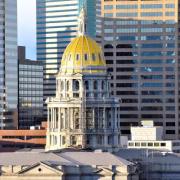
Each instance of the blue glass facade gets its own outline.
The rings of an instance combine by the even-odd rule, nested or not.
[[[0,0],[0,129],[6,129],[15,128],[17,127],[18,115],[18,70],[17,49],[17,1],[15,0],[14,1],[8,0]]]

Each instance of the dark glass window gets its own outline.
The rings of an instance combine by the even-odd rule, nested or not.
[[[166,134],[175,134],[175,130],[166,130]]]
[[[166,122],[166,126],[175,126],[175,122]]]
[[[97,81],[94,81],[94,89],[97,90],[98,89],[98,85]]]

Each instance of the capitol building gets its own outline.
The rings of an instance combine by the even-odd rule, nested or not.
[[[113,151],[114,150],[118,150],[120,146],[120,120],[118,115],[119,99],[115,98],[111,96],[110,84],[109,81],[111,77],[107,72],[105,60],[100,46],[92,39],[86,35],[85,13],[83,9],[79,19],[79,34],[67,47],[64,52],[61,62],[61,67],[56,79],[56,96],[52,98],[47,98],[48,116],[48,122],[47,137],[46,150],[57,150],[72,147],[81,148],[100,149]]]

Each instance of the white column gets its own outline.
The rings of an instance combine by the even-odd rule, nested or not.
[[[66,129],[66,118],[67,120],[66,113],[66,108],[64,108],[64,129]]]
[[[108,145],[108,137],[105,133],[104,135],[104,146],[107,147]]]
[[[55,110],[53,106],[53,130],[55,127],[55,122],[54,124],[55,120]]]
[[[98,117],[97,118],[98,122],[97,123],[98,129],[99,131],[100,125],[100,119],[99,112],[100,108],[98,107],[97,108]]]
[[[64,129],[66,129],[66,113],[65,108],[63,108],[64,120],[63,118],[64,123],[63,121]]]
[[[92,108],[92,115],[93,121],[92,119],[93,125],[93,129],[95,129],[95,108]]]
[[[71,118],[70,112],[70,108],[69,106],[67,111],[68,113],[67,125],[67,129],[70,129],[70,116]]]
[[[54,127],[56,130],[56,108],[54,108]]]
[[[52,109],[53,112],[53,116],[52,127],[54,130],[54,115],[55,117],[54,110],[54,106]]]
[[[47,121],[48,119],[47,126],[48,131],[49,130],[50,124],[50,120],[49,115],[50,117],[49,108],[47,108],[48,112],[48,117]]]
[[[92,135],[92,145],[95,149],[97,146],[97,133],[96,135]]]
[[[64,127],[63,123],[64,119],[63,121],[64,116],[63,112],[63,108],[62,107],[60,113],[62,114],[61,117],[61,124],[60,122],[61,126],[61,129],[65,128]]]
[[[115,123],[114,121],[115,125],[115,129],[117,129],[117,108],[115,106],[114,110],[114,114],[115,118],[114,117],[115,121],[114,119]]]
[[[106,127],[106,108],[103,108],[103,129],[107,128]]]
[[[111,107],[111,120],[110,118],[111,122],[111,129],[115,128],[114,127],[114,108]]]
[[[61,127],[61,108],[58,108],[58,130],[60,133]]]
[[[72,122],[72,129],[76,128],[75,127],[74,118],[74,109],[73,107],[71,112],[72,114],[71,124]]]
[[[80,128],[81,130],[84,128],[84,112],[83,112],[84,111],[84,104],[83,104],[84,102],[82,102],[82,104],[80,104],[80,108],[79,108],[79,116],[80,116],[80,121],[79,122],[80,122]],[[74,122],[74,119],[73,119],[73,122]],[[74,125],[75,125],[75,124]],[[75,126],[74,126],[75,127]]]
[[[52,130],[53,124],[53,112],[52,107],[50,108],[51,112],[51,118],[50,127]]]
[[[56,128],[56,108],[54,108],[54,128]]]

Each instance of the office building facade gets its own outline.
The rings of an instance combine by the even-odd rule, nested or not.
[[[18,68],[17,53],[17,1],[15,0],[0,0],[0,129],[4,129],[15,128],[17,127],[17,121],[18,113],[17,109],[18,99],[18,76],[17,72]]]
[[[36,126],[41,124],[41,122],[43,119],[43,66],[42,62],[30,60],[25,58],[26,57],[25,52],[25,47],[19,45],[18,50],[19,71],[19,81],[18,85],[19,87],[18,96],[18,100],[19,118],[18,125],[19,129],[28,129],[32,126]]]
[[[121,131],[122,135],[130,135],[130,126],[137,126],[141,120],[148,119],[153,119],[156,126],[163,126],[165,139],[174,139],[179,138],[180,127],[179,117],[180,119],[179,106],[179,83],[178,40],[178,0],[164,0],[150,1],[136,0],[132,1],[128,0],[123,1],[109,0],[102,0],[103,29],[103,43],[106,61],[108,66],[108,70],[112,75],[111,85],[113,94],[121,98],[121,105],[119,114],[121,121]]]
[[[64,51],[66,47],[73,38],[76,37],[77,33],[78,18],[80,10],[83,6],[87,9],[87,17],[88,21],[87,28],[88,35],[93,38],[97,38],[100,39],[101,29],[100,17],[101,13],[101,7],[100,0],[93,0],[89,1],[85,0],[55,0],[51,1],[45,0],[37,0],[37,59],[44,62],[44,102],[47,97],[54,96],[55,94],[56,85],[55,76],[58,72],[61,58]],[[45,118],[46,116],[46,105],[45,107]]]

